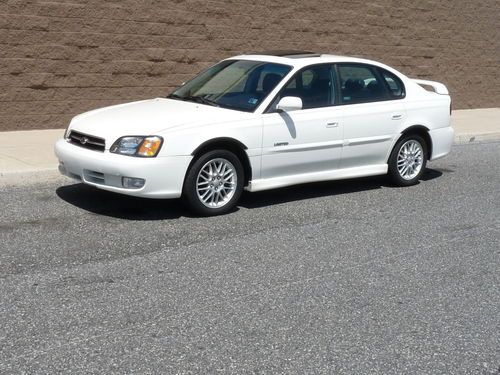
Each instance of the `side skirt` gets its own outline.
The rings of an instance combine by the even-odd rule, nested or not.
[[[271,189],[305,183],[334,180],[381,175],[387,174],[388,170],[388,164],[381,164],[379,165],[375,165],[359,167],[339,169],[321,172],[298,174],[300,175],[291,175],[266,179],[261,179],[250,181],[248,185],[245,189],[248,191],[253,192]]]

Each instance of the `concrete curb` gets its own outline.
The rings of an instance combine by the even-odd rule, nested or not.
[[[70,179],[60,174],[57,168],[57,163],[56,161],[52,167],[40,169],[32,169],[21,171],[0,172],[0,189],[19,186],[31,186],[37,184],[54,183],[58,183],[62,184],[67,183]],[[492,133],[494,134],[463,135],[459,135],[455,137],[454,145],[458,145],[475,144],[493,142],[500,142],[500,133]]]
[[[58,162],[53,152],[53,148],[55,141],[64,135],[64,129],[7,132],[0,132],[0,188],[19,185],[28,185],[36,183],[44,183],[56,181],[68,181],[68,179],[60,175],[57,169]],[[500,141],[500,108],[460,110],[453,111],[452,118],[452,125],[455,130],[455,136],[454,143],[458,145]]]
[[[452,125],[455,130],[455,144],[462,144],[478,142],[483,142],[496,141],[500,140],[500,108],[490,108],[488,109],[482,109],[460,110],[453,111],[452,116]]]
[[[463,144],[478,143],[491,142],[500,141],[500,132],[496,133],[476,134],[462,134],[456,135],[454,140],[454,144]]]

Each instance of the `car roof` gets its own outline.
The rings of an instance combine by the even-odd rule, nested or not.
[[[390,68],[382,63],[375,61],[358,57],[346,56],[324,53],[318,53],[306,51],[268,51],[264,52],[244,54],[228,58],[227,60],[248,60],[268,62],[289,65],[298,68],[304,67],[312,64],[325,63],[332,63],[349,62],[370,64]]]

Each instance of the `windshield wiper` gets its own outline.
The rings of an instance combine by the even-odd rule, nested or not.
[[[179,99],[183,100],[184,98],[181,96],[177,94],[173,93],[172,93],[168,95],[167,94],[167,98],[174,99]]]
[[[192,96],[194,95],[188,96],[181,96],[177,94],[171,94],[167,97],[169,98],[178,99],[186,101],[190,101],[213,106],[219,107],[220,105],[216,102],[212,100],[202,96]]]

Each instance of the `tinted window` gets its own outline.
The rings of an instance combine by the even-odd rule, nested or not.
[[[405,94],[404,86],[402,82],[398,77],[391,73],[385,70],[380,68],[380,71],[388,87],[391,97],[396,98],[402,98],[406,95]]]
[[[267,95],[282,79],[289,71],[291,69],[283,69],[283,66],[274,64],[265,64],[261,69],[260,73],[258,76],[257,86],[255,91],[259,93],[263,93]]]
[[[341,97],[344,104],[362,103],[383,100],[388,98],[384,83],[380,81],[375,71],[371,66],[343,64],[338,66],[338,70],[341,84]]]
[[[294,96],[302,99],[303,109],[315,108],[328,106],[334,104],[334,85],[332,79],[332,65],[317,65],[306,68],[296,73],[278,95],[271,106],[269,111],[274,111],[279,100],[286,96]]]

